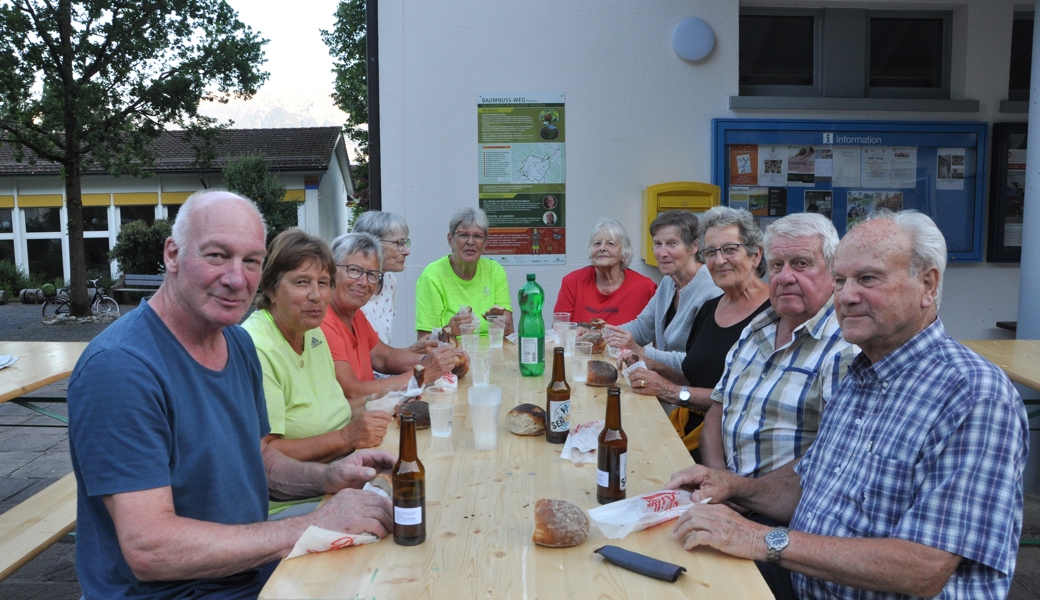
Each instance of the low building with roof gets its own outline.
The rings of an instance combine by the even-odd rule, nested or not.
[[[118,265],[108,262],[107,255],[123,225],[140,218],[150,223],[159,218],[174,219],[180,207],[193,192],[224,187],[221,172],[228,162],[244,154],[264,153],[271,171],[287,189],[284,201],[298,203],[298,224],[303,230],[330,241],[348,229],[353,188],[348,155],[343,135],[338,127],[255,129],[228,130],[219,137],[216,157],[203,167],[197,166],[195,148],[186,141],[182,131],[168,131],[155,142],[156,163],[147,170],[151,177],[116,177],[95,166],[82,177],[84,240],[88,272],[118,274]],[[46,161],[16,162],[12,147],[3,144],[0,148],[0,261],[12,261],[31,275],[70,278],[67,211],[59,165]]]

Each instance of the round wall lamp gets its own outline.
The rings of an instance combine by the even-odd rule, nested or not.
[[[704,59],[713,49],[715,37],[711,27],[703,20],[697,17],[687,17],[676,24],[672,33],[672,46],[677,55],[688,61],[698,61]]]

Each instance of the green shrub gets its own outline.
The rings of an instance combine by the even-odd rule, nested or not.
[[[117,260],[122,273],[155,275],[164,273],[165,267],[163,260],[164,242],[171,234],[171,224],[166,219],[158,219],[150,226],[140,220],[123,225],[117,237],[117,241],[109,254],[109,260]]]
[[[6,290],[8,295],[9,300],[18,298],[18,293],[23,289],[31,287],[29,278],[27,274],[16,266],[13,262],[5,261],[0,261],[0,289]]]

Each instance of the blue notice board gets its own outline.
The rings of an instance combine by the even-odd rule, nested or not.
[[[764,225],[784,215],[808,211],[823,213],[831,218],[840,235],[879,209],[915,209],[930,216],[944,233],[951,262],[981,261],[987,124],[974,122],[856,121],[715,119],[713,125],[712,182],[722,189],[722,204],[749,209]]]

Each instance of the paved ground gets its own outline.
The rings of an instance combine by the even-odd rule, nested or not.
[[[66,430],[62,428],[30,428],[13,426],[31,424],[51,424],[53,420],[10,403],[0,404],[0,513],[4,512],[71,471]],[[67,536],[0,584],[0,598],[7,600],[77,600],[81,594],[75,571],[74,558],[74,536]],[[89,341],[108,324],[44,326],[40,322],[40,305],[9,304],[0,306],[0,340]],[[1034,600],[1040,597],[1040,545],[1022,545],[1009,600]],[[1040,494],[1026,494],[1024,534],[1040,542]],[[66,382],[62,381],[29,395],[37,397],[64,396]],[[61,402],[42,405],[55,412],[65,414],[65,406]],[[120,306],[123,313],[135,308],[137,304]]]

